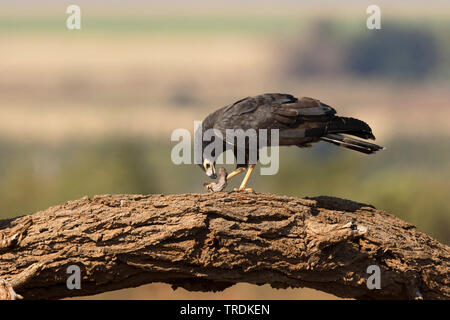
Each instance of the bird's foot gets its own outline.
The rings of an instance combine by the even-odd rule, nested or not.
[[[204,184],[203,182],[203,185],[206,191],[208,191],[213,192],[213,188],[215,184],[213,181],[213,183],[209,183],[209,184],[205,182]]]
[[[254,193],[254,190],[251,188],[234,188],[234,191],[243,192],[243,191],[245,192],[249,192]]]

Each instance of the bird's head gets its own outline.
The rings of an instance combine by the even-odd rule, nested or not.
[[[199,164],[199,166],[203,169],[207,176],[208,176],[212,179],[216,179],[217,177],[215,166],[215,160],[207,159],[209,158],[204,158],[202,164]]]

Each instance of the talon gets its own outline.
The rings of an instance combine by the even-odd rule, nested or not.
[[[205,182],[203,185],[207,192],[208,191],[213,192],[213,188],[215,184],[216,183],[209,183],[209,184]]]
[[[222,167],[219,170],[219,180],[218,182],[206,183],[203,184],[206,190],[212,192],[220,192],[224,190],[227,185],[227,179],[226,181],[227,174],[226,169]]]

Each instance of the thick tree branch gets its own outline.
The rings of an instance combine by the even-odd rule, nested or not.
[[[0,298],[14,298],[16,292],[26,299],[49,299],[88,295],[155,282],[164,282],[191,290],[213,291],[222,290],[236,283],[245,282],[260,285],[268,283],[275,288],[300,287],[315,288],[341,297],[362,298],[412,299],[422,297],[426,299],[450,299],[450,249],[394,216],[370,206],[336,198],[322,197],[308,199],[241,192],[228,193],[165,195],[102,195],[68,202],[28,216],[0,221]],[[68,290],[66,283],[69,276],[67,269],[71,264],[81,267],[81,289]],[[371,275],[366,272],[368,265],[378,265],[381,270],[381,289],[367,289],[366,280]]]

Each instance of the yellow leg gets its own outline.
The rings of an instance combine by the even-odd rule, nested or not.
[[[233,177],[245,171],[246,169],[245,167],[241,167],[239,168],[238,168],[232,172],[228,175],[227,176],[227,181],[231,179]]]
[[[249,164],[248,170],[238,190],[238,191],[242,191],[243,190],[252,192],[253,190],[250,188],[246,188],[246,184],[247,184],[250,177],[254,169],[255,165],[256,164],[251,164],[250,166]]]

